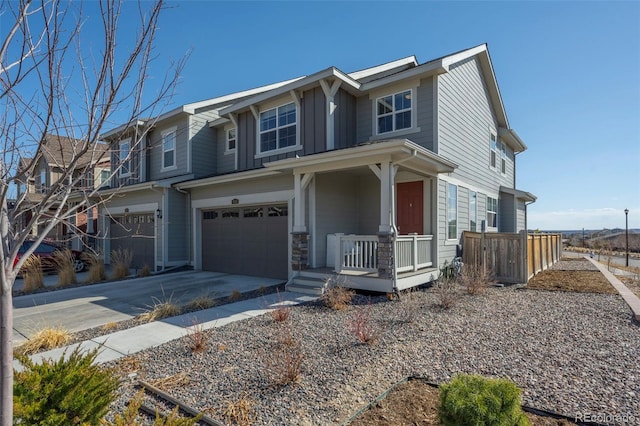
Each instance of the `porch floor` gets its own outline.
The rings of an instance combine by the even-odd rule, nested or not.
[[[365,271],[345,270],[341,272],[342,275],[362,277],[371,278],[381,278],[376,270],[375,272]],[[407,278],[428,273],[432,273],[438,270],[437,268],[425,268],[415,271],[410,271],[399,273],[397,277],[399,279]],[[320,268],[309,268],[300,272],[302,273],[307,272],[317,274],[323,274],[328,276],[335,274],[333,268],[329,267],[322,267]]]

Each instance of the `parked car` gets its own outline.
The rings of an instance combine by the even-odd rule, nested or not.
[[[41,258],[43,272],[49,273],[57,271],[57,266],[54,259],[54,255],[57,251],[64,250],[64,248],[47,242],[41,242],[32,254]],[[70,250],[73,257],[73,264],[75,272],[82,272],[86,267],[86,263],[82,252],[74,250]],[[34,243],[33,241],[25,241],[20,248],[14,262],[14,266],[18,261]]]

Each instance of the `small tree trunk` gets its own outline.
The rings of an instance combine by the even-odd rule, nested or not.
[[[2,276],[2,290],[0,306],[0,334],[1,370],[2,374],[0,382],[0,424],[3,426],[11,426],[13,422],[13,330],[12,297],[11,288],[6,281],[6,276]],[[9,287],[8,291],[6,287]]]

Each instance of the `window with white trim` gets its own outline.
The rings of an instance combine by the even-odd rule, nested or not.
[[[382,97],[376,99],[376,129],[377,134],[381,134],[411,128],[412,126],[412,90],[407,90],[402,92]]]
[[[163,169],[176,167],[176,129],[174,128],[169,130],[162,133],[163,162]]]
[[[259,141],[260,143],[259,147],[261,153],[285,148],[297,145],[297,109],[294,103],[290,103],[260,113]]]
[[[127,176],[131,174],[131,157],[130,159],[131,151],[131,146],[130,139],[126,139],[128,140],[121,141],[119,145],[119,156],[120,168],[119,172],[120,176]]]
[[[501,141],[500,140],[499,144],[501,155],[501,172],[502,174],[506,174],[506,161],[507,157],[506,150],[506,145]]]
[[[37,192],[41,193],[45,193],[46,192],[48,188],[47,183],[47,172],[45,168],[42,168],[40,171],[39,183],[38,184]]]
[[[498,200],[491,197],[487,197],[486,216],[487,214],[487,227],[493,228],[497,228],[498,204]]]
[[[226,140],[225,151],[228,152],[232,152],[236,150],[236,128],[231,128],[226,131]]]
[[[477,232],[477,193],[474,191],[470,191],[469,204],[469,228],[471,232]]]
[[[497,136],[495,132],[491,131],[490,136],[490,168],[495,169],[497,164],[498,148]]]
[[[447,190],[447,239],[457,239],[457,186],[449,183]]]

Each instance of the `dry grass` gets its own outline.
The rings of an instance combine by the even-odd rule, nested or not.
[[[188,349],[195,353],[200,353],[206,350],[208,346],[209,341],[209,337],[206,332],[202,324],[194,317],[192,322],[192,326],[187,328],[186,340]]]
[[[151,275],[151,268],[149,267],[150,266],[145,264],[138,272],[137,276],[140,277],[146,277]]]
[[[488,269],[484,268],[480,265],[470,264],[465,264],[462,268],[460,275],[458,279],[462,285],[466,290],[468,294],[475,295],[484,292],[490,284],[494,282],[491,271]]]
[[[617,294],[616,290],[611,285],[604,275],[598,271],[590,271],[580,270],[574,271],[548,270],[539,273],[529,280],[526,288],[531,289],[553,291],[565,291],[595,293],[612,294]]]
[[[57,250],[53,255],[53,259],[58,275],[58,286],[62,287],[74,284],[77,284],[77,279],[74,267],[74,257],[72,253],[69,249],[65,249],[61,250]]]
[[[100,328],[104,331],[111,331],[117,328],[117,322],[109,322],[105,324]]]
[[[133,255],[132,250],[127,250],[120,249],[112,251],[111,256],[111,264],[113,268],[113,273],[111,278],[115,280],[121,279],[129,276]]]
[[[172,301],[171,297],[161,300],[154,297],[152,299],[154,303],[149,310],[141,314],[137,317],[140,322],[146,323],[163,319],[179,315],[182,311],[181,307]]]
[[[342,275],[327,277],[323,288],[323,293],[320,299],[327,307],[336,310],[346,310],[349,305],[350,305],[355,292],[347,288],[348,282],[347,278]]]
[[[234,401],[228,401],[222,415],[228,423],[240,426],[249,426],[255,423],[255,412],[254,407],[255,403],[247,397],[246,394],[239,399]]]
[[[207,309],[216,306],[217,300],[212,296],[205,294],[203,294],[191,300],[183,306],[183,311],[195,311]]]
[[[169,390],[185,386],[190,383],[190,379],[188,375],[183,372],[175,374],[154,380],[148,382],[155,387],[165,390]]]
[[[42,260],[37,256],[31,255],[24,263],[21,270],[22,272],[25,292],[32,292],[44,288],[44,280],[42,268]]]
[[[404,322],[411,323],[417,320],[423,308],[421,291],[414,289],[409,289],[399,294],[399,299],[402,306],[399,319]]]
[[[233,290],[231,294],[228,297],[228,301],[233,302],[238,301],[242,299],[242,293],[238,290]]]
[[[31,338],[24,343],[16,347],[15,351],[19,353],[28,355],[36,353],[44,350],[48,350],[67,345],[71,340],[71,333],[67,330],[61,327],[46,327],[35,333],[32,338]]]
[[[87,283],[95,283],[107,280],[105,267],[104,260],[101,256],[94,254],[85,254],[89,267],[88,272]]]
[[[284,322],[288,320],[290,316],[291,311],[289,307],[284,304],[281,298],[279,291],[277,291],[278,300],[277,305],[274,309],[270,311],[270,315],[275,322]]]

